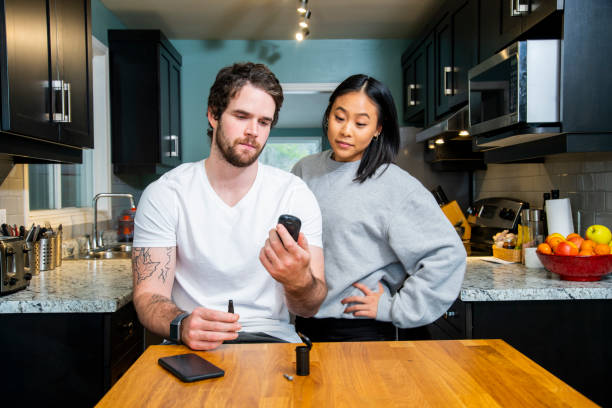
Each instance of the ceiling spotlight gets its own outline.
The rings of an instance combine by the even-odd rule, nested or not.
[[[470,136],[470,134],[468,130],[460,130],[458,133],[459,136],[464,137]]]
[[[440,145],[444,144],[445,143],[443,138],[439,138],[435,140],[435,144]]]
[[[308,29],[306,28],[301,28],[300,31],[297,32],[295,36],[298,41],[301,41],[307,37],[310,33]]]
[[[433,150],[435,147],[435,145],[433,141],[431,139],[428,144],[428,148]]]
[[[308,10],[306,6],[308,2],[308,0],[299,0],[297,1],[301,4],[300,5],[297,9],[298,13],[302,14],[306,14]]]
[[[311,15],[311,11],[309,9],[303,16],[300,21],[299,24],[299,26],[303,28],[307,28],[308,26],[308,19],[309,19]]]

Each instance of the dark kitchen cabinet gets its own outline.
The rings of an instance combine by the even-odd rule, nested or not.
[[[422,127],[434,121],[434,94],[433,90],[434,72],[434,38],[432,33],[425,40],[411,55],[404,54],[402,58],[403,82],[403,116],[404,122],[416,126]]]
[[[515,41],[524,33],[558,10],[563,9],[563,1],[555,0],[517,0],[513,1],[503,0],[489,0],[480,2],[480,33],[479,40],[481,61],[495,54]],[[535,34],[532,38],[539,37]]]
[[[436,46],[436,65],[435,69],[436,75],[435,89],[436,95],[436,117],[440,117],[455,107],[468,101],[468,70],[478,63],[478,0],[460,1],[458,7],[451,9],[438,25],[435,30]]]
[[[478,0],[470,0],[461,4],[451,15],[452,39],[452,54],[451,95],[449,95],[449,104],[451,108],[464,103],[468,101],[468,70],[478,63]]]
[[[453,66],[452,61],[452,29],[451,24],[452,20],[450,14],[447,14],[445,18],[438,24],[434,32],[435,42],[434,90],[435,94],[435,116],[440,117],[449,110],[449,100],[452,93]]]
[[[109,30],[112,136],[112,158],[115,174],[134,172],[159,174],[181,164],[180,144],[181,140],[180,99],[181,56],[162,33],[158,30]]]
[[[7,406],[94,406],[110,388],[142,353],[144,329],[139,322],[132,302],[113,313],[34,313],[0,314],[0,322],[4,332],[0,339],[0,349],[4,368],[0,373],[1,383],[11,391],[3,396],[3,403]]]
[[[464,302],[458,299],[442,317],[427,328],[434,339],[502,339],[562,380],[602,406],[612,406],[612,395],[607,390],[609,380],[612,376],[612,350],[609,346],[609,340],[612,335],[612,300],[560,300]]]
[[[90,2],[86,0],[5,0],[0,4],[2,20],[0,30],[0,87],[2,106],[2,137],[0,141],[0,152],[19,155],[18,146],[30,146],[28,151],[20,154],[40,154],[49,144],[33,144],[35,140],[51,142],[68,147],[93,148],[92,116],[93,118],[91,63],[91,19]],[[54,146],[48,149],[51,155],[58,147]],[[52,160],[58,157],[48,157]]]
[[[425,107],[426,95],[423,93],[426,92],[426,71],[427,67],[426,55],[422,46],[411,57],[403,67],[404,82],[405,86],[403,91],[404,103],[404,120],[408,122],[418,116],[422,116]]]

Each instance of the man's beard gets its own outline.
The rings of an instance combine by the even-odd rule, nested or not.
[[[247,167],[255,162],[259,157],[265,146],[260,146],[254,139],[250,140],[246,138],[236,140],[233,145],[228,142],[224,135],[221,123],[219,120],[216,132],[216,144],[225,160],[232,165],[236,167]],[[245,155],[237,152],[236,148],[238,145],[243,143],[247,143],[255,147],[255,151],[252,155],[245,157]]]

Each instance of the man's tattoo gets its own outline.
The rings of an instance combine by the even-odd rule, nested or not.
[[[159,265],[163,262],[156,262],[151,259],[150,248],[137,247],[133,248],[132,263],[132,267],[136,274],[136,284],[137,284],[149,278],[157,271],[158,273],[158,278],[162,280],[165,283],[170,267],[172,260],[172,254],[175,247],[166,247],[166,254],[167,258],[162,266]]]
[[[165,284],[166,280],[168,273],[170,269],[170,265],[172,261],[172,256],[174,251],[174,247],[167,247],[166,250],[167,260],[165,264],[161,269],[159,276],[159,278],[163,280]]]

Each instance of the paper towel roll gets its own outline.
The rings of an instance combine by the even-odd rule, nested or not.
[[[566,237],[570,234],[574,232],[571,204],[569,198],[562,199],[557,199],[547,200],[545,206],[547,222],[548,234],[559,233]]]

